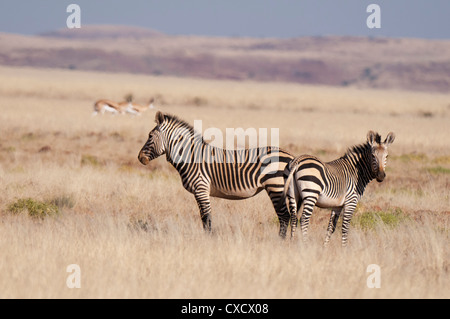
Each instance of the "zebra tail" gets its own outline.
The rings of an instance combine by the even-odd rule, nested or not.
[[[283,191],[280,199],[279,200],[277,208],[277,211],[280,211],[283,205],[283,203],[286,203],[286,199],[287,193],[289,189],[292,178],[297,169],[300,164],[295,160],[294,160],[289,163],[289,174],[285,183]]]

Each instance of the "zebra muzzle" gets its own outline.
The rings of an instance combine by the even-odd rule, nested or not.
[[[382,182],[384,179],[386,175],[387,174],[383,171],[380,171],[377,175],[376,179],[378,183],[379,182]]]
[[[141,152],[140,154],[139,152],[138,158],[140,162],[144,165],[147,165],[150,161],[148,157],[146,156]]]

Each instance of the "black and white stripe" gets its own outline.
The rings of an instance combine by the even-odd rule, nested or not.
[[[330,162],[325,163],[313,156],[303,155],[296,158],[290,163],[286,169],[285,175],[288,175],[282,198],[283,204],[287,195],[289,202],[289,208],[291,216],[291,237],[294,237],[297,224],[297,213],[303,204],[303,209],[300,224],[304,239],[306,239],[309,222],[314,206],[333,209],[331,215],[327,230],[325,245],[329,242],[331,234],[334,232],[338,218],[343,210],[342,239],[342,245],[346,246],[350,221],[358,201],[362,196],[367,184],[375,178],[380,183],[385,177],[385,170],[387,154],[387,147],[394,141],[395,137],[394,133],[389,133],[385,141],[381,143],[381,136],[369,130],[366,143],[350,148],[343,157]]]
[[[156,126],[150,133],[147,141],[141,150],[138,157],[142,164],[146,165],[151,160],[166,153],[166,160],[175,167],[180,175],[184,188],[194,195],[198,204],[203,225],[206,230],[211,230],[210,211],[211,213],[210,196],[234,200],[252,197],[265,189],[270,197],[280,221],[280,236],[285,236],[290,217],[286,204],[278,205],[284,190],[284,179],[283,172],[288,163],[292,160],[293,156],[277,147],[269,146],[249,149],[231,150],[225,150],[211,145],[205,142],[200,134],[194,131],[192,126],[174,116],[169,115],[158,112],[156,116]]]

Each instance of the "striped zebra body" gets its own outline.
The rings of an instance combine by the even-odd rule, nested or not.
[[[147,141],[141,150],[138,157],[142,164],[146,165],[153,159],[165,153],[167,161],[173,165],[180,175],[184,188],[195,196],[200,211],[203,227],[207,230],[211,230],[211,224],[210,215],[211,211],[210,196],[234,200],[243,199],[254,196],[263,190],[267,191],[274,206],[280,201],[284,188],[284,179],[283,172],[288,163],[292,160],[293,156],[277,147],[269,146],[249,149],[233,150],[225,150],[211,145],[203,141],[202,136],[193,130],[193,127],[176,117],[158,112],[156,116],[157,125],[150,133]],[[280,223],[280,235],[284,238],[290,217],[286,204],[283,205],[276,210]]]
[[[290,163],[285,173],[287,177],[283,198],[287,195],[289,202],[289,209],[291,216],[291,237],[294,237],[297,223],[297,212],[303,204],[303,209],[300,223],[304,241],[306,239],[309,222],[314,206],[333,209],[331,215],[327,230],[325,245],[329,242],[331,235],[335,230],[337,221],[343,210],[342,239],[342,246],[347,245],[348,230],[353,213],[359,200],[362,196],[366,187],[371,180],[375,179],[380,183],[385,177],[385,169],[387,154],[387,146],[393,142],[395,137],[391,132],[383,143],[379,134],[369,131],[367,143],[350,148],[344,156],[333,161],[325,163],[316,157],[307,155],[303,155],[296,158]]]

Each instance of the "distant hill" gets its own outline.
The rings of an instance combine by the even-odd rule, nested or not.
[[[65,29],[34,36],[0,33],[0,64],[14,66],[27,66],[151,74],[239,80],[272,81],[279,81],[340,86],[348,86],[444,92],[450,92],[450,40],[403,39],[325,36],[284,39],[264,38],[179,36],[167,35],[157,31],[138,27],[101,25],[93,25],[75,29]]]

